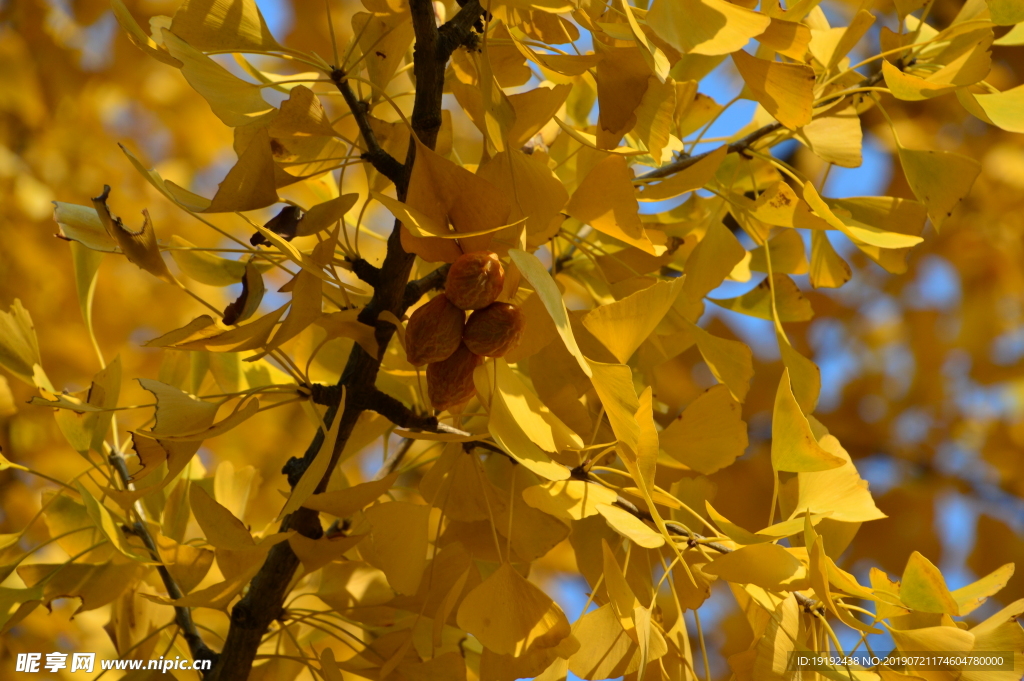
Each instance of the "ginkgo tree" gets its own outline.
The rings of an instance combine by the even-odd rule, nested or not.
[[[807,274],[813,288],[841,288],[854,274],[830,239],[842,237],[889,273],[902,274],[910,250],[951,217],[981,171],[977,159],[903,142],[894,123],[895,153],[913,197],[834,198],[777,150],[794,140],[829,167],[857,167],[862,161],[862,116],[900,102],[953,101],[972,116],[1010,132],[1024,131],[1020,88],[1001,91],[987,83],[994,37],[1018,33],[1024,14],[1015,2],[969,0],[949,23],[929,24],[930,3],[896,0],[894,31],[863,8],[834,28],[819,2],[680,0],[585,2],[364,0],[362,9],[343,5],[348,40],[299,50],[276,41],[253,0],[187,0],[171,16],[139,17],[113,0],[115,18],[138,49],[185,80],[232,135],[236,161],[210,198],[166,178],[127,144],[123,155],[163,202],[207,227],[205,244],[195,244],[150,218],[118,217],[119,186],[98,186],[92,200],[56,204],[54,219],[72,254],[80,308],[101,366],[86,391],[69,392],[49,381],[29,311],[19,301],[0,316],[0,365],[39,392],[31,403],[52,410],[62,434],[91,468],[45,493],[41,513],[67,561],[37,562],[14,534],[3,536],[3,571],[23,585],[2,590],[3,632],[58,598],[75,597],[83,612],[112,604],[118,653],[210,660],[205,678],[444,679],[711,679],[699,612],[713,591],[727,587],[751,627],[750,645],[727,660],[736,679],[793,678],[795,653],[842,655],[866,649],[869,635],[886,633],[901,653],[1008,654],[1013,664],[993,670],[823,664],[815,672],[834,679],[1019,679],[1024,665],[1023,600],[978,619],[969,617],[1007,584],[1012,563],[954,591],[930,558],[914,551],[900,576],[873,569],[865,583],[839,565],[862,523],[884,518],[843,444],[813,415],[822,388],[819,368],[792,343],[785,327],[815,314],[792,276]],[[150,403],[124,403],[121,359],[102,347],[92,327],[93,292],[104,253],[123,257],[197,305],[193,319],[144,342],[164,353],[160,376],[135,376]],[[751,349],[699,322],[717,308],[771,322],[783,367],[772,383],[770,502],[754,530],[724,515],[706,480],[742,457],[749,443],[743,409],[755,377]],[[316,435],[277,456],[283,474],[274,521],[254,528],[236,514],[255,479],[230,467],[207,474],[203,443],[247,429],[289,404]],[[588,583],[588,607],[573,623],[531,575],[532,565],[559,551]],[[658,371],[686,351],[696,353],[716,384],[683,404],[654,392]],[[697,91],[701,81],[725,62],[743,79],[742,93],[724,105]],[[706,134],[741,98],[758,104],[750,122],[717,139]],[[140,600],[175,628],[132,628],[132,613]],[[369,447],[385,457],[376,472],[349,465]],[[724,281],[749,284],[739,297],[716,297]],[[226,306],[203,296],[211,288],[235,287]],[[856,59],[877,34],[881,51]],[[838,632],[849,629],[858,643],[844,649]],[[33,473],[25,464],[0,458],[0,466]]]

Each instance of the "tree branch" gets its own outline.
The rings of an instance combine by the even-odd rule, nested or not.
[[[464,46],[470,49],[476,49],[477,41],[473,28],[485,11],[478,0],[470,0],[463,5],[458,13],[438,30],[439,35],[438,58],[447,61],[456,48]]]
[[[706,537],[691,531],[683,525],[674,521],[665,521],[666,529],[674,535],[688,538],[688,545],[692,548],[699,544],[722,554],[731,553],[734,549],[717,542],[706,541]],[[641,510],[633,503],[619,496],[613,505],[626,511],[635,517],[653,523],[653,518],[649,512]],[[824,608],[813,599],[794,591],[793,593],[799,605],[808,613],[815,613],[824,614]]]
[[[451,264],[445,264],[419,279],[409,282],[406,287],[402,306],[406,309],[414,304],[426,293],[432,290],[440,288],[444,286]]]
[[[185,595],[162,561],[155,541],[145,524],[145,511],[140,502],[136,501],[133,505],[133,509],[138,519],[130,526],[130,532],[141,539],[157,564],[157,570],[170,598],[175,601]],[[208,647],[202,639],[192,618],[190,607],[174,606],[176,623],[182,632],[194,660],[217,660],[217,654]],[[123,453],[112,446],[108,461],[116,471],[121,482],[126,490],[134,489]]]
[[[362,258],[357,258],[351,261],[353,273],[361,280],[374,287],[378,286],[380,279],[380,268],[373,265],[368,261]]]
[[[341,68],[336,68],[331,72],[330,77],[337,87],[352,112],[368,150],[360,157],[371,163],[376,170],[393,182],[396,186],[401,183],[404,172],[404,166],[380,146],[368,121],[369,105],[357,98],[346,78],[345,72]]]
[[[664,178],[684,170],[706,157],[712,152],[711,151],[683,158],[650,171],[636,178],[638,180],[650,180]],[[783,127],[781,123],[775,122],[764,126],[752,132],[728,146],[728,153],[742,153],[750,149],[755,142]],[[869,87],[875,85],[883,79],[883,73],[879,71],[863,81],[860,87]],[[845,95],[822,102],[820,106],[833,105],[844,99],[856,96],[857,95]]]
[[[395,331],[394,325],[377,319],[384,310],[400,317],[404,313],[408,282],[415,256],[405,251],[401,243],[401,225],[397,220],[387,243],[386,256],[379,270],[373,296],[360,313],[359,321],[374,326],[380,354],[374,358],[359,345],[354,346],[337,385],[345,387],[346,403],[341,405],[341,389],[331,395],[324,422],[330,428],[336,418],[342,419],[328,466],[315,491],[324,490],[364,407],[359,404],[363,396],[373,396],[381,359]],[[232,608],[230,626],[220,657],[207,677],[207,681],[244,681],[248,676],[264,633],[274,620],[282,615],[284,599],[291,588],[299,561],[287,541],[274,546],[242,599]],[[434,148],[441,123],[441,109],[445,67],[451,52],[438,50],[439,36],[432,2],[428,0],[409,0],[416,40],[413,69],[417,84],[411,120],[413,131],[421,143]],[[417,146],[411,143],[404,167],[381,149],[369,125],[365,104],[356,99],[342,72],[336,70],[330,75],[351,109],[369,150],[364,158],[395,183],[399,200],[404,202]],[[281,531],[293,529],[312,539],[323,535],[317,511],[301,508],[283,520]],[[284,466],[291,485],[295,484],[323,445],[325,433],[319,429],[302,458],[293,458]],[[475,11],[480,12],[478,0],[471,0],[469,13],[445,33],[443,49],[449,50],[450,40],[463,34],[464,20]],[[385,410],[392,410],[395,405],[374,396],[374,404]],[[405,414],[395,411],[396,417],[405,418]]]

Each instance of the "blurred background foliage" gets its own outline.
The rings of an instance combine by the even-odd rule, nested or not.
[[[924,243],[912,249],[905,275],[889,275],[833,231],[832,242],[854,269],[853,280],[839,290],[811,290],[806,276],[794,277],[816,310],[813,321],[786,326],[795,346],[821,366],[823,392],[816,415],[850,452],[887,519],[864,525],[841,563],[863,581],[871,565],[899,575],[913,549],[931,557],[955,589],[1024,554],[1024,139],[974,119],[949,95],[922,103],[883,100],[906,146],[955,150],[981,160],[983,169],[974,189],[937,234],[929,227]],[[209,196],[232,162],[231,135],[175,69],[143,56],[120,31],[105,0],[0,0],[0,308],[19,298],[33,316],[47,372],[55,385],[80,391],[99,368],[78,309],[69,245],[55,237],[51,200],[83,204],[112,184],[116,209],[132,226],[147,207],[163,239],[174,233],[199,244],[208,230],[168,203],[132,168],[116,144],[138,150],[164,177]],[[108,359],[120,352],[125,375],[157,377],[170,370],[162,350],[142,348],[141,343],[195,316],[197,303],[121,258],[108,258],[99,276],[93,315],[99,343]],[[755,350],[755,378],[743,412],[750,426],[750,448],[738,463],[692,484],[713,486],[715,508],[741,525],[757,528],[771,499],[769,445],[771,411],[781,365],[769,323],[710,308],[705,320],[718,335],[739,337]],[[295,404],[266,414],[257,424],[208,443],[199,455],[207,474],[230,481],[251,475],[262,481],[232,510],[255,528],[271,522],[281,502],[281,464],[303,448],[313,432]],[[88,466],[64,441],[49,410],[27,406],[31,388],[0,378],[0,443],[7,458],[67,480]],[[2,645],[1,669],[20,651],[63,649],[115,653],[105,632],[106,608],[69,618],[76,604],[70,603],[30,615]],[[873,195],[913,196],[893,158],[893,137],[877,107],[864,114],[865,150],[861,168],[832,170],[826,188],[831,196]],[[259,0],[260,7],[280,42],[327,55],[331,51],[323,2]],[[680,409],[714,381],[694,349],[666,363],[650,378],[660,399]],[[720,674],[727,674],[723,658],[748,646],[747,623],[724,590],[715,596],[704,626]],[[19,531],[39,511],[42,481],[8,469],[0,473],[0,533]],[[567,543],[538,562],[538,575],[574,620],[587,597]],[[990,82],[1002,91],[1024,82],[1020,50],[994,46]],[[700,89],[722,103],[740,90],[737,77],[728,66],[715,70]],[[821,161],[795,143],[776,149],[809,177],[822,177]],[[890,1],[868,0],[865,7],[880,16],[864,49],[877,53],[878,27],[896,22]],[[175,0],[132,0],[125,2],[136,17],[174,13]],[[748,121],[752,108],[739,104],[707,134],[729,134]],[[354,459],[350,478],[373,473],[382,459],[379,442]],[[331,0],[340,43],[349,39],[353,0]],[[937,26],[950,22],[961,2],[937,0],[931,14]],[[862,2],[827,2],[826,10],[843,26]],[[150,396],[133,381],[123,386],[123,403],[146,404]],[[1018,574],[998,596],[1002,604],[1024,596],[1024,579]],[[479,135],[456,114],[455,143]],[[199,290],[213,303],[228,303],[234,289]],[[36,521],[27,539],[36,544],[48,538],[46,524]],[[980,615],[999,609],[993,600]]]

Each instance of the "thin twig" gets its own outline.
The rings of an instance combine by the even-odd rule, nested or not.
[[[156,543],[145,524],[145,511],[137,500],[132,507],[138,518],[131,526],[131,533],[139,537],[143,542],[155,561],[158,562],[157,570],[170,598],[176,601],[185,595],[161,559]],[[218,655],[205,644],[192,618],[190,607],[174,606],[176,623],[185,638],[194,660],[211,660],[216,662]],[[132,490],[131,477],[123,454],[118,448],[112,447],[107,460],[115,470],[126,490]]]
[[[683,158],[650,171],[636,178],[638,180],[650,180],[664,178],[685,170],[712,153],[711,151]],[[761,127],[728,146],[728,153],[742,153],[751,148],[753,144],[764,137],[777,131],[783,127],[781,123],[775,122]],[[865,79],[859,87],[869,87],[883,80],[883,75],[880,71]],[[826,106],[856,94],[844,94],[832,100],[826,100],[819,106]]]
[[[445,264],[419,279],[409,282],[406,287],[403,304],[406,309],[416,303],[423,295],[432,290],[441,288],[444,286],[447,275],[450,268],[450,264]]]
[[[339,68],[335,68],[330,74],[331,80],[336,85],[352,112],[368,150],[360,157],[370,163],[379,172],[397,185],[401,183],[404,172],[404,166],[380,146],[369,123],[369,104],[358,99],[352,89],[346,77],[346,72]]]

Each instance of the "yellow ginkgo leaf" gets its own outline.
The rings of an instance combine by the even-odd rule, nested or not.
[[[936,229],[939,229],[947,217],[951,216],[954,208],[969,192],[981,170],[981,165],[974,159],[951,152],[928,150],[913,150],[898,146],[899,157],[909,185],[919,201],[927,207],[928,215]]]
[[[825,471],[798,473],[798,495],[791,518],[804,513],[816,513],[829,514],[830,519],[846,523],[859,523],[886,517],[877,507],[868,489],[868,483],[860,477],[848,454],[833,435],[823,434],[817,439],[820,447],[843,461],[843,465]]]
[[[776,311],[779,322],[796,322],[809,321],[814,315],[810,302],[801,293],[795,282],[784,274],[773,274],[771,286],[767,277],[755,287],[743,295],[729,299],[720,299],[708,298],[708,300],[723,308],[742,314],[762,319],[773,320]],[[772,292],[773,288],[775,307],[772,307]]]
[[[446,159],[416,139],[416,155],[405,202],[409,207],[429,219],[429,223],[447,231],[449,223],[456,232],[481,233],[485,235],[465,239],[461,246],[466,252],[487,249],[491,241],[489,230],[507,225],[511,207],[504,194],[487,180]],[[403,228],[403,246],[430,261],[453,261],[462,251],[455,242],[431,237],[419,238]]]
[[[648,79],[648,87],[640,104],[635,112],[637,119],[636,124],[629,136],[638,142],[638,146],[647,150],[655,165],[659,166],[671,160],[671,152],[677,143],[673,141],[672,116],[676,107],[677,88],[671,79],[661,83],[657,76],[651,75]]]
[[[289,305],[285,304],[252,322],[232,328],[215,321],[207,315],[203,315],[184,327],[147,342],[146,346],[157,347],[172,347],[188,350],[208,350],[218,352],[237,352],[265,347],[272,332]]]
[[[956,600],[950,592],[939,569],[919,552],[914,551],[909,558],[901,580],[900,597],[905,606],[918,612],[943,613],[953,616],[960,616],[959,607]]]
[[[349,193],[312,206],[299,221],[296,227],[296,236],[308,236],[330,228],[336,224],[355,204],[359,200],[359,195],[355,193]]]
[[[666,55],[644,31],[637,20],[636,13],[640,13],[643,18],[647,12],[643,9],[632,7],[627,0],[620,0],[622,10],[626,17],[630,32],[637,45],[641,48],[642,54],[658,84],[666,82],[671,65]]]
[[[604,584],[613,610],[617,616],[622,627],[628,633],[632,632],[632,637],[636,637],[635,626],[633,620],[634,608],[640,604],[630,587],[624,574],[606,540],[602,539],[602,555],[605,580]]]
[[[815,231],[811,233],[811,249],[810,282],[814,288],[839,288],[852,278],[852,271],[848,263],[840,257],[829,241],[825,232]]]
[[[40,384],[39,376],[45,377],[41,372],[39,347],[33,323],[30,315],[19,299],[15,299],[8,312],[0,311],[0,364],[18,378],[30,385],[36,385],[53,393],[52,387],[47,380]]]
[[[526,217],[525,227],[528,247],[532,248],[549,240],[557,231],[565,218],[561,212],[569,198],[566,189],[544,162],[535,156],[526,154],[518,149],[511,149],[497,154],[480,167],[477,174],[498,188],[508,199],[512,206],[512,210],[508,218],[513,224]]]
[[[702,328],[686,320],[686,327],[694,337],[702,357],[717,380],[726,385],[734,399],[739,402],[744,401],[750,386],[750,381],[753,376],[753,357],[750,348],[742,342],[716,337]]]
[[[256,545],[246,526],[226,508],[211,497],[209,493],[199,485],[191,485],[189,499],[193,514],[204,533],[208,542],[218,549],[237,550],[244,550]]]
[[[254,210],[272,205],[278,201],[275,166],[271,142],[268,131],[262,127],[253,134],[244,150],[240,153],[237,161],[219,185],[213,199],[208,200],[185,190],[169,180],[165,182],[167,188],[174,196],[176,200],[190,210],[197,212],[214,213]]]
[[[771,22],[767,29],[756,38],[762,45],[799,62],[805,62],[807,50],[811,39],[811,33],[808,27],[801,23],[772,17]]]
[[[830,583],[829,565],[831,561],[825,553],[822,539],[816,537],[808,550],[809,560],[808,566],[811,584],[817,597],[833,615],[849,627],[865,632],[876,634],[883,633],[883,630],[874,627],[856,618],[846,608],[838,607],[834,601]],[[809,517],[807,521],[809,526]]]
[[[531,471],[547,480],[564,480],[570,477],[570,469],[551,459],[551,453],[555,451],[554,440],[554,430],[549,422],[539,413],[531,411],[522,386],[512,387],[507,393],[503,387],[509,383],[499,382],[495,390],[490,366],[479,366],[474,372],[474,382],[481,401],[490,405],[490,417],[488,423],[488,431],[501,448]],[[538,439],[546,444],[550,443],[550,449],[546,450],[536,443]],[[538,432],[531,432],[531,426],[540,428]],[[534,395],[532,400],[540,401]]]
[[[746,45],[750,39],[764,33],[772,21],[769,17],[723,0],[657,0],[647,15],[648,24],[656,34],[680,52],[704,55],[723,55],[735,52]]]
[[[150,379],[138,379],[141,386],[156,397],[156,405],[155,423],[146,435],[153,436],[175,435],[203,430],[212,425],[218,408],[217,404],[199,399],[175,387]]]
[[[690,468],[708,476],[732,464],[745,450],[748,444],[747,427],[741,416],[741,406],[732,396],[726,385],[716,385],[704,392],[688,405],[681,415],[660,432],[660,446],[670,455]]]
[[[637,120],[636,111],[642,101],[647,88],[651,71],[645,58],[645,50],[635,44],[617,47],[608,46],[602,41],[594,41],[595,54],[601,57],[595,68],[595,77],[599,109],[598,124],[595,135],[586,132],[572,133],[574,126],[562,125],[563,129],[580,141],[590,137],[595,148],[612,150],[617,147],[623,135],[633,129]],[[623,37],[632,41],[632,35],[624,24],[617,24],[623,31]]]
[[[546,451],[553,452],[569,448],[578,449],[584,446],[583,440],[569,428],[543,404],[534,391],[527,386],[516,372],[512,370],[504,359],[496,358],[490,372],[496,383],[497,391],[501,394],[501,398],[511,411],[514,419],[537,445]]]
[[[713,507],[709,501],[705,499],[705,507],[710,518],[721,531],[730,539],[738,544],[749,545],[774,541],[787,536],[786,532],[793,534],[799,531],[803,523],[803,519],[795,519],[778,524],[772,527],[785,527],[783,532],[774,531],[770,528],[757,533],[751,532],[737,524],[730,521]]]
[[[341,519],[347,518],[374,501],[387,491],[400,474],[396,471],[381,479],[358,484],[345,489],[333,490],[311,496],[302,505],[308,508],[330,514]]]
[[[21,597],[26,601],[50,603],[57,598],[78,598],[82,602],[73,614],[99,608],[113,601],[137,582],[151,567],[142,562],[125,558],[100,563],[66,562],[62,564],[37,563],[18,566],[17,573],[26,585],[39,589],[33,595]]]
[[[112,0],[111,8],[116,19],[127,35],[130,41],[147,54],[164,63],[178,68],[182,68],[182,62],[172,56],[165,50],[160,48],[150,35],[145,33],[127,8],[122,0]]]
[[[411,17],[406,6],[403,11],[395,11],[384,13],[357,12],[352,15],[352,29],[363,55],[362,64],[366,67],[370,81],[384,91],[400,66],[413,41],[414,35]],[[378,91],[374,91],[371,99],[377,99],[381,96]]]
[[[765,255],[770,256],[771,266],[771,271],[776,274],[788,274],[797,275],[808,274],[809,266],[805,250],[805,243],[797,231],[785,230],[780,232],[770,239],[767,244],[768,253],[765,252],[765,246],[761,246],[751,251],[750,270],[760,272],[768,272],[768,259]]]
[[[314,493],[320,485],[329,466],[337,439],[342,419],[340,412],[334,418],[327,430],[313,459],[306,467],[297,483],[293,486],[288,498],[278,515],[279,520],[298,510]],[[341,399],[341,407],[345,404],[346,397],[343,392]]]
[[[412,596],[417,592],[427,562],[428,530],[430,507],[425,505],[396,501],[374,505],[365,511],[366,518],[371,525],[372,557],[369,561],[381,569],[388,578],[388,582],[398,593]]]
[[[806,182],[803,188],[803,197],[814,213],[826,222],[829,226],[842,232],[854,241],[886,249],[908,248],[919,243],[924,240],[919,236],[896,231],[887,231],[872,224],[860,222],[849,211],[841,209],[835,212],[827,202],[820,197],[812,183]]]
[[[172,575],[184,594],[191,592],[204,578],[212,565],[214,558],[214,552],[208,549],[194,547],[188,544],[182,544],[167,536],[159,535],[156,539],[160,560]]]
[[[796,139],[804,144],[816,155],[824,161],[843,167],[854,168],[861,166],[863,136],[859,115],[853,106],[831,115],[816,118],[797,131]]]
[[[974,582],[952,592],[952,596],[956,600],[960,616],[968,615],[986,602],[987,598],[1002,590],[1015,571],[1015,564],[1007,563],[984,577]]]
[[[784,365],[789,373],[794,396],[801,410],[805,413],[812,413],[817,404],[821,386],[821,371],[815,363],[801,354],[793,347],[785,336],[776,329],[776,339]]]
[[[565,102],[572,88],[568,83],[551,87],[542,87],[507,96],[515,115],[515,120],[508,133],[508,150],[519,149],[543,128],[559,110]]]
[[[291,287],[292,298],[289,313],[266,347],[266,351],[276,348],[299,334],[319,318],[322,314],[323,294],[323,281],[309,270],[304,268],[297,274]],[[315,247],[310,257],[311,261],[321,268],[326,268],[333,257],[336,239],[332,237],[322,242]]]
[[[243,403],[239,403],[230,415],[206,428],[195,431],[183,433],[169,433],[162,436],[161,441],[199,441],[212,438],[227,432],[259,412],[259,399],[251,398]]]
[[[690,300],[699,300],[712,290],[720,285],[747,256],[747,252],[735,236],[721,221],[712,220],[705,235],[686,259],[684,288],[685,294]]]
[[[972,650],[975,642],[974,634],[954,626],[936,626],[911,629],[897,629],[886,625],[889,632],[898,650],[906,652],[913,651],[918,654],[932,652],[943,652],[947,654],[964,653]],[[907,670],[911,672],[915,670],[915,665],[908,665]]]
[[[635,242],[643,237],[644,229],[638,213],[639,207],[632,184],[633,175],[625,159],[618,155],[610,155],[593,167],[573,194],[565,208],[566,214],[598,230],[616,238],[626,238]]]
[[[219,257],[205,250],[197,250],[194,244],[177,235],[171,235],[171,242],[174,247],[170,252],[176,264],[189,277],[206,285],[222,287],[237,284],[245,277],[246,262]],[[274,265],[266,261],[257,261],[252,265],[260,272],[264,272]]]
[[[583,679],[603,679],[620,677],[627,673],[635,672],[639,667],[640,650],[637,642],[632,639],[622,627],[610,602],[581,616],[576,625],[574,635],[581,641],[581,648],[568,659],[568,670]]]
[[[597,509],[607,522],[610,527],[623,536],[639,546],[652,549],[662,547],[665,543],[664,536],[657,531],[651,528],[634,515],[616,506],[605,504],[598,504]]]
[[[254,0],[186,0],[178,9],[172,18],[171,31],[197,49],[207,51],[233,50],[240,52],[269,51],[282,49],[271,34]]]
[[[525,488],[522,493],[523,498],[528,505],[558,518],[567,523],[598,514],[597,504],[613,504],[618,495],[614,490],[595,484],[580,480],[565,480],[544,483]]]
[[[510,563],[504,562],[486,579],[465,597],[457,612],[457,622],[460,627],[477,638],[484,647],[502,655],[518,655],[534,646],[545,648],[553,647],[570,635],[570,626],[563,612],[544,592],[521,576]]]
[[[635,417],[640,405],[635,389],[630,367],[622,364],[608,364],[591,360],[589,364],[591,371],[591,379],[616,438],[631,450],[635,451],[640,439],[640,429]]]
[[[1018,3],[1013,0],[986,0],[992,21],[998,25],[1004,26],[1016,24],[1024,21],[1024,8]]]
[[[839,467],[845,463],[843,459],[828,452],[820,446],[812,431],[807,419],[796,400],[792,390],[788,368],[783,371],[776,397],[772,422],[772,440],[771,449],[773,466],[777,471],[800,472],[813,472],[824,471]]]
[[[585,374],[589,377],[592,372],[589,364],[577,345],[569,320],[567,311],[560,291],[548,271],[535,255],[516,249],[511,249],[508,255],[518,268],[521,274],[533,287],[538,297],[554,322],[557,331],[569,352],[574,356]]]
[[[679,278],[669,282],[658,282],[618,301],[597,307],[583,318],[583,325],[611,351],[620,362],[626,363],[640,345],[654,330],[668,312],[681,292],[684,280]]]
[[[380,355],[374,327],[358,321],[358,317],[361,310],[357,309],[350,309],[322,315],[316,319],[315,323],[326,331],[328,339],[343,338],[350,338],[360,344],[372,358]]]
[[[718,557],[702,569],[707,573],[727,581],[742,584],[752,584],[768,590],[802,590],[809,586],[808,572],[806,566],[794,555],[785,548],[768,542],[746,546]]]
[[[119,247],[112,237],[106,232],[95,208],[54,201],[54,220],[58,225],[60,238],[78,242],[92,250],[104,252],[119,252]]]
[[[882,69],[886,84],[892,94],[898,99],[910,101],[919,101],[951,92],[956,88],[972,85],[984,79],[991,70],[991,55],[989,49],[994,37],[991,29],[984,28],[959,37],[959,45],[949,43],[949,49],[937,52],[934,63],[929,63],[927,58],[921,59],[926,63],[911,68],[918,73],[908,73],[887,61],[883,61]]]
[[[865,9],[860,9],[851,21],[849,26],[844,29],[826,63],[826,69],[834,69],[844,57],[859,43],[875,21],[875,15]]]
[[[733,60],[754,100],[761,104],[771,115],[788,128],[795,130],[811,123],[814,94],[815,75],[813,69],[805,65],[777,62],[760,59],[752,56],[741,50],[733,52]]]
[[[964,107],[973,115],[1006,131],[1019,133],[1024,131],[1024,84],[1002,92],[979,94],[972,93],[966,88],[957,89],[957,95]]]
[[[362,534],[347,536],[328,537],[324,536],[314,540],[295,533],[288,540],[291,547],[307,572],[315,572],[331,562],[345,560],[345,553],[365,539],[366,535]]]
[[[813,213],[807,203],[799,197],[787,183],[779,181],[768,186],[749,207],[750,214],[757,219],[770,225],[774,225],[801,229],[828,230],[830,225]]]
[[[949,83],[937,83],[913,74],[906,73],[887,61],[882,60],[882,70],[886,85],[894,96],[898,99],[906,101],[919,101],[946,94],[955,90],[956,86]]]
[[[134,557],[133,553],[124,533],[111,512],[100,500],[96,499],[79,480],[75,486],[83,501],[87,513],[93,523],[113,546],[124,555],[130,558]]]
[[[270,112],[273,108],[263,99],[260,86],[242,80],[171,31],[165,29],[160,32],[164,44],[172,56],[182,63],[181,71],[190,84],[208,103],[215,114],[228,126],[237,127],[251,123],[258,116]]]

